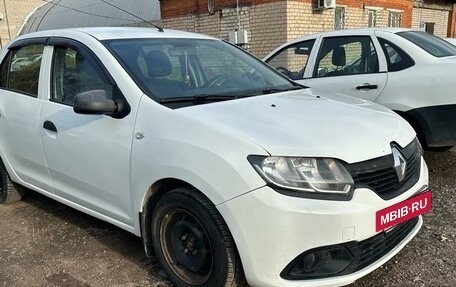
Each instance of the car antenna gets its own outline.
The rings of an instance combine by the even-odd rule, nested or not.
[[[164,29],[161,27],[153,23],[138,16],[130,12],[115,5],[104,0],[99,0],[102,2],[111,6],[128,14],[132,16],[137,18],[138,19],[147,23],[152,26],[153,26],[158,29],[159,32],[164,32]]]

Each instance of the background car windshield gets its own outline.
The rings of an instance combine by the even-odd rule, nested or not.
[[[235,96],[253,95],[262,91],[273,89],[285,90],[294,86],[290,81],[254,57],[236,47],[218,40],[176,38],[172,39],[143,39],[111,40],[104,43],[116,57],[144,92],[157,101],[168,98],[185,97],[191,97],[196,95]]]
[[[418,46],[432,55],[436,57],[441,57],[456,56],[456,46],[453,45],[447,42],[442,39],[425,32],[415,31],[408,31],[406,32],[402,32],[396,33],[400,36],[410,41]]]

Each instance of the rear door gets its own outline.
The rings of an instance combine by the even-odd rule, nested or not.
[[[41,66],[46,39],[42,38],[24,40],[11,46],[1,64],[0,91],[0,152],[5,165],[9,164],[20,179],[27,183],[51,193],[52,189],[50,176],[45,163],[40,137],[42,130],[40,126],[40,110],[42,102],[41,98],[44,91],[40,80],[44,72]]]
[[[48,100],[44,101],[41,108],[41,123],[43,131],[42,141],[46,160],[52,179],[55,193],[64,199],[128,226],[132,226],[132,218],[130,184],[130,158],[134,120],[134,116],[130,114],[122,118],[115,118],[105,115],[93,115],[77,114],[72,110],[75,97],[78,93],[94,90],[104,90],[109,97],[115,100],[124,98],[118,87],[97,56],[85,46],[77,42],[65,39],[50,39],[53,45],[52,64],[49,78]]]
[[[309,77],[305,82],[307,86],[331,92],[341,93],[361,98],[366,100],[373,101],[380,95],[386,84],[387,80],[386,65],[384,57],[381,53],[381,49],[377,41],[369,35],[332,36],[323,37],[316,58],[314,59],[313,68]]]

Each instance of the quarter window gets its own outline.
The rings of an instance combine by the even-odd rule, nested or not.
[[[375,73],[379,71],[378,58],[377,53],[369,36],[362,36],[360,37],[339,37],[325,38],[318,55],[316,69],[314,72],[314,77],[323,77]]]
[[[9,52],[2,64],[0,69],[1,71],[0,84],[1,88],[19,92],[36,97],[37,97],[38,93],[39,76],[42,56],[43,55],[44,45],[37,44],[35,45],[30,45],[11,50]]]
[[[396,45],[382,38],[378,38],[384,53],[387,61],[388,71],[391,72],[400,71],[409,68],[415,64],[413,59],[406,53]]]
[[[312,50],[315,40],[306,41],[291,45],[280,51],[267,61],[267,63],[285,75],[294,80],[298,80],[303,78],[304,73],[308,59]]]
[[[54,51],[52,71],[52,87],[51,100],[72,106],[76,95],[80,93],[92,90],[104,90],[109,98],[112,98],[113,91],[113,87],[110,82],[106,77],[92,55],[83,50],[81,50],[71,47],[55,47]]]

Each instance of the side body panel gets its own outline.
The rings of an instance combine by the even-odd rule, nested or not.
[[[105,49],[101,43],[89,36],[79,34],[74,36],[95,54],[118,86],[119,90],[124,94],[131,108],[130,114],[120,120],[104,115],[88,115],[76,114],[70,106],[50,101],[51,82],[47,82],[46,87],[47,95],[42,104],[40,125],[49,120],[55,125],[57,132],[47,130],[43,131],[42,138],[44,152],[52,179],[55,193],[62,198],[84,208],[99,214],[123,228],[133,228],[137,219],[137,212],[133,212],[132,207],[130,172],[130,163],[131,147],[138,103],[142,93],[131,80],[110,53]],[[51,79],[51,68],[45,78]],[[72,35],[62,35],[58,34],[54,36],[67,37]],[[50,54],[53,48],[49,47]]]
[[[216,205],[266,184],[246,159],[249,154],[268,155],[266,151],[256,144],[245,139],[241,140],[235,136],[229,134],[229,130],[225,130],[211,123],[206,123],[181,114],[181,110],[185,109],[172,110],[158,104],[146,96],[143,96],[139,110],[136,128],[135,132],[143,134],[143,139],[134,139],[132,154],[132,184],[134,192],[135,210],[142,210],[142,206],[145,192],[157,181],[164,178],[172,178],[182,180],[193,186],[204,194]]]

